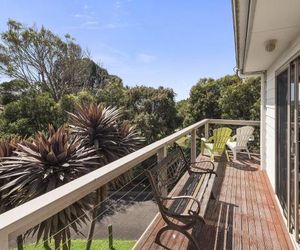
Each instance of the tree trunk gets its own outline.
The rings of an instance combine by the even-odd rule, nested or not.
[[[106,198],[106,191],[107,185],[104,186],[96,190],[96,195],[94,204],[93,209],[91,215],[91,222],[88,235],[86,247],[86,250],[90,250],[93,238],[96,221],[97,216],[97,212],[99,208],[98,205],[101,202]],[[101,207],[102,203],[100,206]]]
[[[23,239],[22,235],[19,235],[17,238],[17,249],[19,250],[23,250]]]

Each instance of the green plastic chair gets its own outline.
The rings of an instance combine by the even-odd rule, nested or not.
[[[201,154],[204,154],[204,150],[206,149],[209,151],[210,155],[212,161],[214,161],[214,154],[217,153],[221,155],[225,150],[227,161],[229,161],[229,158],[228,153],[226,149],[226,145],[227,141],[231,138],[232,129],[224,127],[216,129],[213,130],[213,136],[208,139],[204,138],[201,138]]]

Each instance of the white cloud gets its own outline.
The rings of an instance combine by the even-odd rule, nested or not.
[[[152,55],[144,53],[140,53],[138,54],[137,55],[137,59],[139,62],[146,63],[150,63],[156,60],[158,58],[154,55]]]
[[[91,26],[97,25],[100,23],[97,21],[87,21],[84,23],[82,24],[86,26],[93,25]]]
[[[90,15],[84,14],[76,14],[72,15],[73,17],[83,19],[89,19],[94,18]]]
[[[86,3],[83,8],[84,8],[86,11],[89,7]]]
[[[103,28],[110,29],[114,29],[120,27],[116,24],[113,23],[110,23],[103,25]]]
[[[115,2],[115,6],[117,9],[121,8],[121,0],[120,2],[119,0]]]

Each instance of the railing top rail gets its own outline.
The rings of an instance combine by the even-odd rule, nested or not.
[[[207,123],[213,124],[217,124],[230,125],[234,125],[251,126],[260,126],[260,121],[250,120],[238,120],[222,119],[209,119],[209,122]]]
[[[183,136],[204,125],[208,122],[208,118],[196,123],[160,140],[142,148],[126,156],[119,159],[96,170],[49,192],[21,205],[0,215],[0,234],[5,233],[13,237],[36,225],[67,207],[76,201],[80,199],[124,173],[133,167],[155,154],[163,147],[171,144]]]
[[[188,134],[202,126],[209,123],[214,124],[251,125],[259,125],[259,121],[226,120],[214,119],[204,119],[171,135],[164,138],[113,162],[60,187],[19,206],[0,215],[0,236],[7,235],[14,237],[23,232],[36,225],[55,214],[67,207],[76,201],[80,199],[119,176],[143,161],[157,153],[162,147],[170,145],[183,136]]]

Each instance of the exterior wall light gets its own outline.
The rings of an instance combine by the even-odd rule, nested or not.
[[[274,51],[274,50],[276,47],[277,40],[275,39],[269,39],[271,40],[267,40],[265,43],[265,49],[267,52],[271,52]]]

